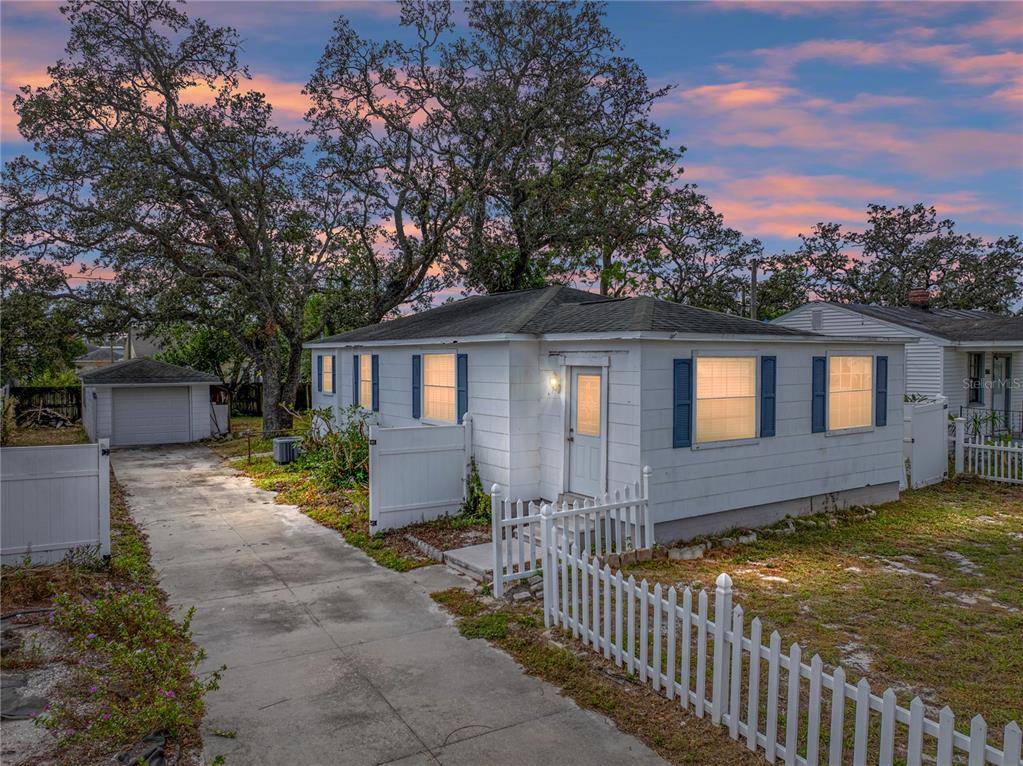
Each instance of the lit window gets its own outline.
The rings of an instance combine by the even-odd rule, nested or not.
[[[324,393],[334,394],[334,380],[333,367],[334,357],[331,355],[325,355],[322,357],[321,378],[321,383],[320,390]]]
[[[423,413],[425,418],[439,421],[456,422],[456,366],[454,354],[430,354],[423,357]]]
[[[710,442],[752,438],[756,437],[756,359],[752,357],[698,357],[696,361],[696,442]]]
[[[359,403],[364,407],[370,407],[372,403],[372,357],[368,354],[363,354],[360,358]]]
[[[869,356],[832,356],[829,360],[828,415],[828,430],[836,430],[870,426],[872,422],[872,376],[873,359]]]

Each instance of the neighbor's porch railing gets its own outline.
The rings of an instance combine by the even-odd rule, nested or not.
[[[1023,483],[1023,441],[1013,441],[1008,437],[982,437],[970,434],[965,418],[955,418],[954,427],[954,465],[956,474],[967,473],[992,481],[1008,483]]]

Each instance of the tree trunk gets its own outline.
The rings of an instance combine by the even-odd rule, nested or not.
[[[608,295],[609,289],[611,261],[612,252],[610,247],[606,244],[602,246],[602,261],[600,277],[600,294],[605,296]]]

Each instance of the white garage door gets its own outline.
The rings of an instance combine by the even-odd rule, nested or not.
[[[113,388],[112,429],[112,445],[139,445],[187,442],[191,440],[189,406],[189,388],[185,386],[173,387]]]

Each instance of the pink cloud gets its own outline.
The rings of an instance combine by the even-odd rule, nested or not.
[[[956,31],[959,35],[1001,43],[1019,43],[1023,38],[1023,5],[1018,2],[1007,2],[997,4],[997,9],[984,19],[975,23],[958,27]]]

